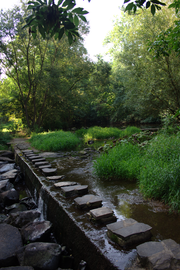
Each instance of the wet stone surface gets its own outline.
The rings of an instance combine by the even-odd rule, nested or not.
[[[57,182],[59,183],[55,183],[54,185],[57,189],[58,188],[64,187],[77,185],[77,182]]]
[[[160,242],[148,242],[137,246],[137,252],[140,263],[142,267],[148,267],[149,270],[157,269],[180,269],[180,245],[171,239],[167,239]]]
[[[75,199],[74,200],[75,204],[80,208],[96,208],[101,206],[102,205],[102,201],[100,197],[90,194],[86,195],[85,195],[81,197],[79,197]]]
[[[45,165],[48,165],[50,163],[47,161],[43,161],[39,162],[35,162],[34,165],[37,167]],[[44,171],[43,170],[43,172],[44,172]]]
[[[114,211],[111,209],[107,207],[101,207],[99,208],[98,208],[91,210],[90,211],[87,215],[89,219],[94,221],[106,224],[111,223],[116,221],[117,219],[114,214]]]
[[[41,170],[43,171],[42,172],[47,176],[56,174],[57,170],[56,168],[45,168]],[[42,165],[43,165],[43,164],[42,163]]]
[[[88,192],[88,186],[86,185],[74,185],[76,186],[66,187],[61,187],[61,189],[65,197],[68,197],[87,194]]]
[[[108,233],[108,237],[109,235],[110,239],[117,243],[121,246],[123,247],[132,245],[138,243],[144,242],[149,240],[151,237],[151,229],[152,229],[149,225],[142,223],[140,223],[135,220],[130,218],[131,219],[126,219],[118,222],[107,225]]]

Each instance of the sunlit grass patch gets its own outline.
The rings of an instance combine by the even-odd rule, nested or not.
[[[98,157],[94,163],[94,168],[96,173],[100,178],[108,180],[108,179],[115,178],[133,180],[138,178],[140,167],[141,152],[140,148],[136,145],[133,145],[130,143],[125,144],[123,143],[111,149],[106,153],[103,153],[99,158]]]
[[[29,141],[30,141],[31,145],[37,149],[45,151],[54,151],[67,150],[71,150],[75,148],[80,142],[79,138],[74,134],[70,132],[58,131],[54,132],[41,133],[33,135]]]

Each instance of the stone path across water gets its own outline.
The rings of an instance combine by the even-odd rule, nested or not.
[[[69,181],[69,185],[67,182],[60,182],[55,184],[54,183],[55,187],[59,187],[66,197],[72,196],[77,198],[74,199],[75,205],[83,209],[93,208],[87,213],[90,219],[96,222],[102,221],[104,223],[108,222],[107,229],[107,233],[110,239],[118,244],[123,247],[130,246],[140,243],[144,243],[137,246],[137,251],[138,257],[136,262],[128,269],[141,269],[144,267],[148,267],[148,269],[162,269],[169,269],[176,270],[180,269],[180,246],[174,241],[170,239],[158,242],[144,242],[151,239],[151,227],[146,224],[137,222],[137,221],[132,219],[128,219],[117,221],[115,216],[113,210],[102,206],[102,200],[93,195],[88,194],[88,186],[72,185]],[[57,172],[53,171],[51,176],[51,169],[47,168],[45,163],[43,170],[42,168],[42,173],[46,175],[48,180],[62,180],[63,176],[52,175]],[[32,161],[33,152],[29,150],[23,150],[24,155]],[[85,195],[81,197],[76,197],[80,195]],[[49,170],[47,174],[44,171]],[[139,268],[136,266],[139,262]],[[39,157],[37,154],[35,159]]]

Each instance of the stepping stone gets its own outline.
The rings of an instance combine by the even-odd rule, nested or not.
[[[48,165],[44,165],[37,167],[41,170],[47,168],[52,168],[51,164],[46,164]]]
[[[57,168],[46,168],[42,169],[42,172],[47,176],[51,175],[56,174],[57,170]]]
[[[40,158],[39,156],[39,158],[31,160],[32,164],[33,163],[39,162],[46,161],[44,158]]]
[[[109,238],[113,241],[117,243],[121,246],[123,247],[140,243],[147,241],[151,238],[151,231],[152,227],[146,224],[137,222],[136,220],[129,218],[131,219],[127,219],[123,220],[107,225],[108,233]]]
[[[75,182],[57,182],[59,183],[55,183],[54,185],[57,189],[58,188],[69,186],[73,186],[78,184]]]
[[[35,167],[43,166],[44,165],[48,165],[50,163],[47,161],[42,161],[40,162],[36,162],[34,163]]]
[[[140,263],[143,267],[148,267],[145,269],[151,269],[149,270],[158,269],[180,269],[180,245],[175,242],[175,241],[171,239],[167,239],[160,242],[147,242],[136,247],[137,251],[137,252]]]
[[[54,180],[55,181],[60,180],[65,178],[65,176],[63,175],[59,175],[61,176],[48,176],[47,179],[50,180]]]
[[[87,194],[88,192],[88,186],[86,185],[74,185],[76,186],[65,187],[61,187],[61,189],[65,197],[69,197],[74,196]]]
[[[24,154],[33,153],[33,150],[29,149],[30,150],[22,150],[23,155]]]
[[[91,211],[87,214],[90,219],[91,220],[92,220],[102,223],[107,223],[105,224],[116,221],[117,219],[114,215],[113,209],[112,211],[110,208],[106,207],[101,207],[96,209],[90,210]]]
[[[41,157],[38,155],[31,155],[33,156],[28,156],[28,159],[31,160],[35,159],[39,159]]]
[[[100,197],[90,194],[86,195],[85,195],[81,197],[79,197],[75,199],[74,200],[75,204],[79,207],[77,208],[96,208],[101,206],[102,205],[102,201]]]

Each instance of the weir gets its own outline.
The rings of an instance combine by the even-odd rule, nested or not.
[[[58,196],[51,189],[51,184],[49,184],[46,177],[44,176],[37,170],[32,165],[23,155],[22,151],[15,146],[14,147],[14,151],[16,163],[20,166],[25,178],[25,183],[28,189],[41,211],[44,218],[53,223],[53,231],[57,240],[65,245],[72,250],[72,253],[75,259],[75,268],[76,270],[81,260],[86,261],[88,266],[87,269],[98,270],[124,269],[131,261],[135,257],[136,251],[125,252],[115,246],[115,244],[111,243],[107,236],[107,230],[105,226],[101,228],[91,225],[89,219],[87,222],[89,228],[86,232],[81,222],[77,221],[69,210],[68,201],[67,202],[67,206],[64,200],[63,203]]]

